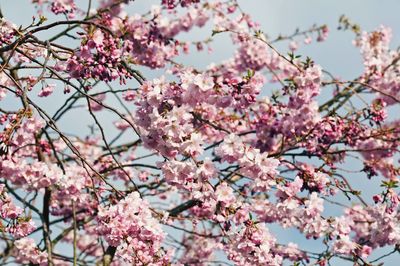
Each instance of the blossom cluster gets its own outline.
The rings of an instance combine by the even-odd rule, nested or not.
[[[168,258],[163,255],[161,249],[161,244],[166,235],[161,228],[160,224],[152,215],[147,202],[141,199],[139,193],[133,192],[115,205],[108,208],[100,208],[98,215],[98,226],[97,230],[99,234],[104,236],[110,246],[118,247],[117,253],[125,260],[136,265],[146,265],[150,263],[157,265],[163,265]]]

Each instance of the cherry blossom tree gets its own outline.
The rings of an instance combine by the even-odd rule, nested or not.
[[[236,1],[163,0],[140,15],[129,10],[134,1],[122,0],[85,1],[85,6],[73,0],[31,0],[37,11],[29,25],[16,25],[2,13],[0,25],[0,156],[1,264],[62,265],[324,265],[341,262],[351,265],[378,265],[388,256],[400,256],[400,219],[398,190],[400,122],[391,110],[400,103],[400,52],[390,48],[391,29],[383,26],[367,33],[345,16],[341,17],[339,30],[351,30],[364,62],[363,74],[350,80],[337,79],[334,69],[326,69],[310,58],[297,54],[297,46],[324,41],[330,32],[325,24],[297,30],[292,34],[271,38]],[[229,59],[201,68],[179,63],[182,55],[209,50],[211,58],[213,41],[221,35],[227,36],[236,53]],[[316,245],[314,250],[304,249],[300,243],[282,241],[275,228],[295,231]],[[205,40],[181,41],[182,34],[203,27],[210,29]],[[89,116],[90,133],[80,126],[73,127],[73,132],[65,130],[63,123],[78,123]],[[371,183],[372,194],[355,188],[358,182]],[[288,43],[288,50],[276,49],[277,43]],[[378,256],[374,252],[383,248],[388,252]],[[146,77],[145,73],[152,73],[156,78]]]

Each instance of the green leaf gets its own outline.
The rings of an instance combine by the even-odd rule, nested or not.
[[[382,181],[381,187],[385,187],[389,189],[392,188],[397,188],[398,186],[398,181],[394,180],[391,180],[387,181]]]

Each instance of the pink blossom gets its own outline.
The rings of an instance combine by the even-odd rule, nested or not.
[[[37,248],[35,243],[33,239],[31,238],[21,238],[23,239],[16,240],[14,244],[16,249],[16,258],[18,262],[23,263],[31,263],[43,265],[46,265],[47,261],[47,256],[46,252],[42,252]]]
[[[55,84],[51,84],[49,85],[48,85],[42,88],[42,89],[38,94],[39,97],[47,97],[52,94],[54,89],[56,86]]]
[[[215,192],[215,196],[217,201],[222,203],[223,205],[228,206],[233,203],[234,203],[236,199],[233,193],[233,189],[225,183],[221,183],[217,188]]]

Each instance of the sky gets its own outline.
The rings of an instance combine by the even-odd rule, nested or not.
[[[324,43],[314,43],[307,46],[301,45],[297,53],[311,58],[335,76],[345,79],[351,79],[361,74],[363,69],[361,57],[356,47],[351,43],[355,36],[351,31],[337,31],[338,20],[341,15],[345,15],[360,26],[362,30],[371,31],[382,25],[391,27],[393,31],[392,47],[397,48],[400,44],[400,20],[399,16],[400,4],[399,0],[262,0],[237,0],[243,10],[251,15],[255,21],[260,23],[262,30],[273,39],[280,34],[288,35],[294,32],[296,28],[303,30],[310,28],[314,24],[321,25],[326,24],[330,30],[329,38]],[[178,58],[179,62],[201,68],[205,68],[209,64],[213,62],[219,62],[232,56],[234,48],[229,42],[228,35],[216,35],[212,47],[214,51],[210,54],[206,52],[192,54]],[[5,17],[18,25],[28,25],[35,10],[28,5],[29,0],[0,0],[0,6]],[[86,135],[90,129],[86,126],[91,120],[90,116],[81,113],[77,110],[62,120],[62,130]],[[286,243],[290,241],[296,242],[306,249],[314,249],[318,243],[310,240],[305,241],[295,230],[282,230],[272,225],[271,230],[278,235],[278,239]],[[368,194],[372,194],[375,186],[379,186],[379,181],[367,182],[362,182],[365,177],[354,175],[352,182],[356,188],[366,190]],[[161,2],[154,0],[136,0],[127,12],[131,14],[136,13],[142,13],[152,5]],[[208,27],[178,36],[186,40],[203,40],[211,35],[211,28]],[[101,123],[108,123],[107,134],[111,140],[118,133],[110,123],[117,118],[109,113],[101,117]],[[395,255],[383,260],[385,265],[392,266],[400,265],[400,256]],[[50,110],[55,110],[60,103],[50,103],[45,99],[37,99],[39,104],[44,106]],[[144,76],[151,78],[162,75],[164,71],[151,71],[143,69]],[[8,108],[14,106],[15,102],[12,98],[1,103],[3,108]],[[275,46],[283,53],[287,52],[288,42],[283,42]],[[333,265],[343,266],[351,264],[336,260]],[[87,0],[78,0],[77,3],[81,6],[86,6]],[[351,162],[345,166],[356,168],[361,166]],[[63,98],[61,85],[59,91],[55,93]],[[389,249],[383,249],[375,255],[382,254]],[[133,83],[128,85],[134,87],[138,85]],[[41,37],[46,37],[47,32]],[[78,114],[80,119],[76,120]]]

